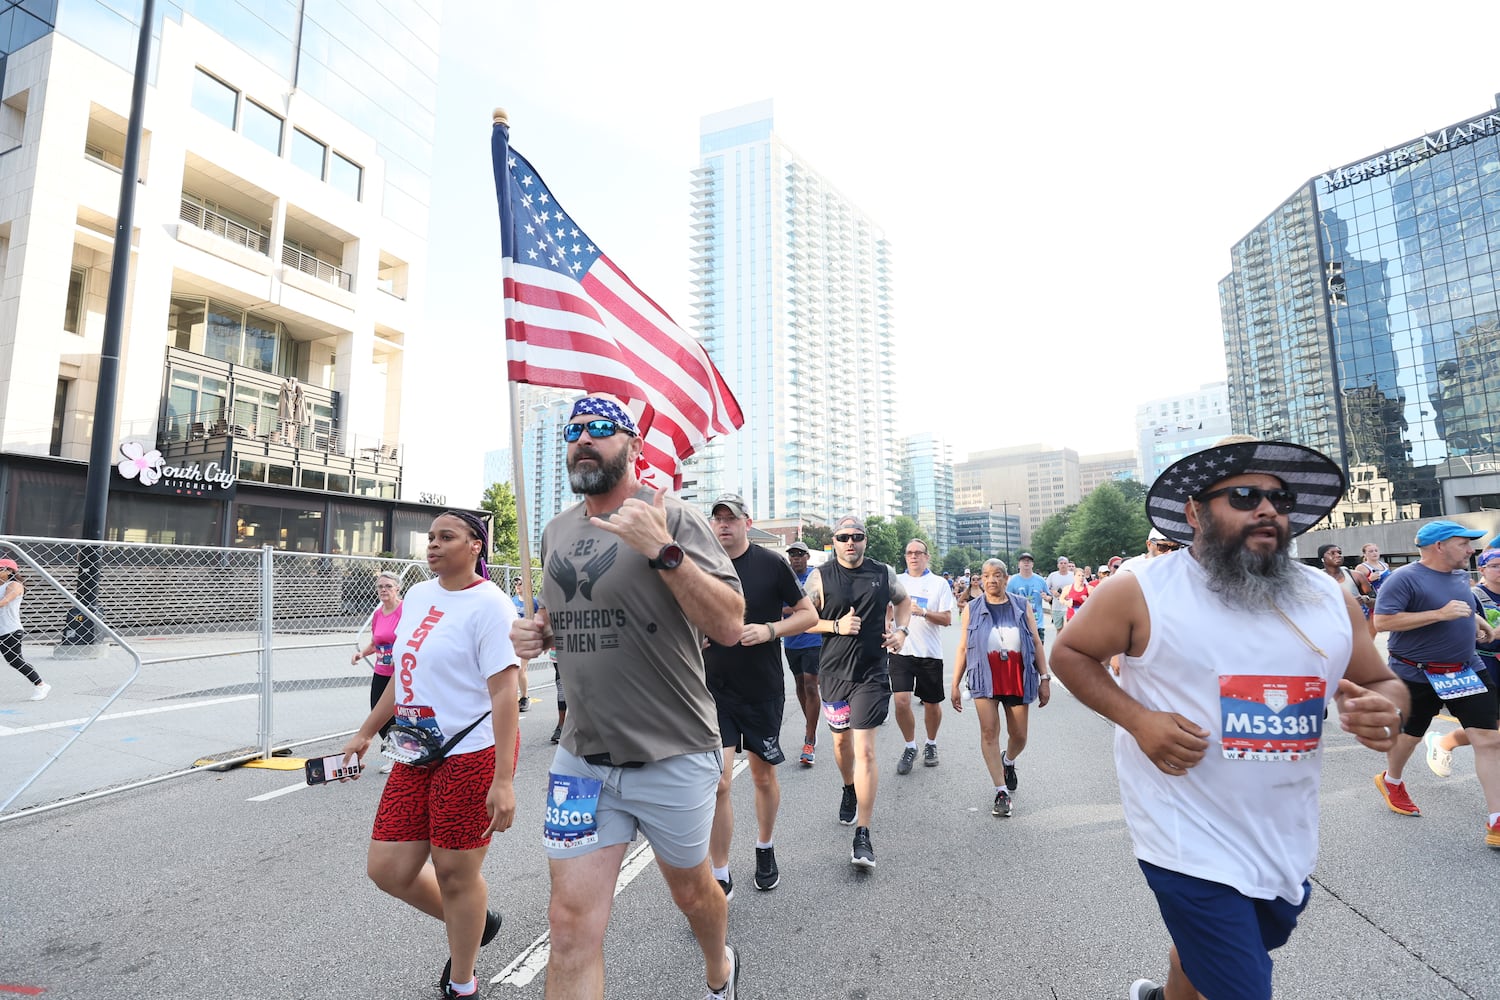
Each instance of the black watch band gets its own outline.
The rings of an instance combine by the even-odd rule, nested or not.
[[[676,542],[669,542],[661,547],[656,557],[648,560],[649,567],[655,570],[672,570],[681,565],[684,557],[684,551]]]

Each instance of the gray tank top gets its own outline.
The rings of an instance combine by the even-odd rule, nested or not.
[[[0,636],[22,630],[20,611],[23,597],[17,596],[15,600],[0,607]],[[6,588],[10,587],[8,582]]]

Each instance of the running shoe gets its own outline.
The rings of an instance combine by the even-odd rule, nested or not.
[[[447,982],[443,985],[442,996],[447,1000],[454,998],[458,1000],[474,1000],[480,996],[480,985],[476,972],[475,983],[475,989],[469,993],[460,993],[456,992],[451,982]]]
[[[530,701],[529,697],[521,696],[518,700],[518,710],[523,713],[529,710]]]
[[[1430,769],[1437,777],[1444,778],[1449,777],[1452,771],[1453,755],[1451,751],[1444,750],[1437,744],[1440,738],[1437,733],[1429,732],[1424,737],[1426,748],[1426,761]]]
[[[1014,761],[1007,762],[1002,758],[1004,777],[1004,783],[1007,790],[1013,792],[1018,788],[1018,777]]]
[[[856,827],[851,852],[851,865],[869,870],[876,868],[876,864],[868,827]]]
[[[815,744],[810,742],[804,744],[800,757],[800,762],[803,767],[808,768],[814,766],[815,758]]]
[[[1126,1000],[1164,1000],[1164,988],[1152,981],[1144,979],[1137,979],[1131,986]]]
[[[43,682],[34,686],[35,690],[32,696],[28,700],[34,702],[38,702],[43,700],[50,694],[51,686],[48,682]]]
[[[1495,823],[1487,825],[1485,842],[1488,847],[1500,850],[1500,820]]]
[[[767,891],[774,889],[779,885],[779,871],[772,846],[767,848],[756,848],[756,869],[754,877],[754,884],[758,890]]]
[[[555,744],[560,743],[561,727],[559,724],[554,730],[550,738],[550,743]]]
[[[740,971],[740,965],[737,951],[733,946],[726,944],[726,950],[730,965],[730,972],[728,980],[724,987],[717,990],[710,986],[703,1000],[736,1000],[737,994],[737,983]]]
[[[857,796],[853,785],[845,785],[843,789],[841,803],[838,814],[839,822],[845,826],[854,824],[857,811]]]
[[[924,745],[923,764],[927,767],[933,767],[938,766],[939,760],[937,744],[929,742]]]
[[[501,914],[492,910],[487,910],[484,929],[481,939],[481,947],[488,945],[495,937],[501,928],[504,919]],[[445,997],[460,996],[451,992],[451,956],[445,963],[438,984],[443,991]],[[471,996],[477,996],[477,989],[475,994],[467,994]]]
[[[1389,809],[1401,815],[1414,816],[1420,816],[1420,809],[1413,803],[1403,783],[1392,787],[1386,783],[1386,776],[1383,772],[1375,776],[1374,781],[1384,800]]]
[[[913,747],[906,747],[903,750],[896,768],[897,775],[905,775],[910,773],[917,755],[917,750]]]
[[[726,879],[718,880],[717,881],[725,896],[726,902],[732,900],[734,889],[732,875],[731,873]]]
[[[992,809],[992,815],[998,817],[1010,817],[1012,813],[1012,803],[1011,798],[1007,790],[1001,789],[996,792]]]

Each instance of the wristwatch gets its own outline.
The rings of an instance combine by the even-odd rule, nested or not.
[[[909,627],[905,625],[899,625],[894,629],[901,632],[905,635],[909,637]]]
[[[649,567],[656,570],[672,570],[681,565],[684,557],[684,551],[676,542],[669,542],[661,547],[656,557],[648,560]]]

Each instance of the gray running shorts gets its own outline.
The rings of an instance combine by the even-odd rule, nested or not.
[[[707,858],[710,832],[715,809],[717,788],[722,771],[722,756],[719,750],[683,754],[631,769],[591,764],[558,745],[550,774],[592,778],[602,783],[596,813],[598,837],[593,843],[569,848],[546,847],[547,857],[563,861],[607,846],[633,842],[638,831],[645,835],[658,859],[674,868],[693,868]],[[554,782],[549,778],[546,791],[550,797]]]

